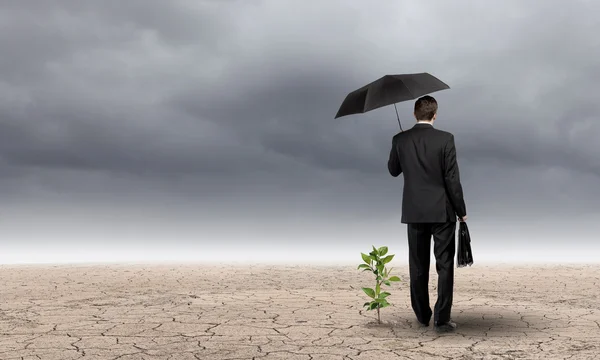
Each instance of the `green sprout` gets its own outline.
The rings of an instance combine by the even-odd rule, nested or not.
[[[370,310],[377,309],[377,313],[378,323],[381,324],[380,313],[380,309],[390,305],[386,299],[391,294],[386,291],[381,292],[381,285],[384,284],[390,287],[392,281],[397,282],[402,280],[397,276],[392,276],[387,278],[393,268],[386,269],[385,265],[391,261],[395,255],[386,255],[388,251],[388,247],[384,246],[378,249],[373,246],[373,250],[368,255],[361,253],[364,263],[359,265],[357,269],[363,269],[363,271],[372,271],[376,277],[376,284],[375,289],[362,287],[362,289],[366,295],[373,299],[372,301],[364,303],[363,307],[367,307],[367,311]]]

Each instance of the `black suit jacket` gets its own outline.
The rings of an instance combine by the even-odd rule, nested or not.
[[[430,124],[421,123],[408,130],[394,136],[388,162],[388,168],[391,175],[396,177],[403,173],[404,183],[401,223],[433,223],[456,222],[456,217],[462,217],[466,215],[466,209],[456,156],[454,137],[451,133],[433,128]]]

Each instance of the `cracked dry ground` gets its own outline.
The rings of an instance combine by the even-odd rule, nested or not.
[[[456,333],[438,335],[432,328],[419,328],[410,307],[410,297],[407,282],[393,283],[389,300],[393,305],[381,310],[383,325],[375,324],[376,312],[363,312],[361,306],[367,299],[359,287],[372,285],[373,274],[358,271],[354,265],[323,267],[308,266],[226,265],[219,266],[182,264],[138,265],[66,265],[52,266],[34,265],[0,266],[0,359],[61,359],[264,359],[316,360],[322,359],[600,359],[600,266],[520,267],[484,266],[456,269],[453,317],[460,327]],[[430,280],[431,304],[435,304],[437,276],[432,264]],[[396,266],[393,272],[408,282],[408,266]]]

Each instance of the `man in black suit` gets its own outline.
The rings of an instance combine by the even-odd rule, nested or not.
[[[454,137],[451,133],[435,129],[433,124],[437,116],[438,103],[432,96],[423,96],[415,102],[414,113],[417,123],[414,127],[394,136],[388,163],[388,168],[391,175],[397,177],[402,173],[404,177],[404,184],[401,222],[407,224],[408,232],[411,303],[418,320],[422,326],[429,326],[430,319],[434,314],[434,325],[437,331],[452,331],[458,326],[451,320],[451,311],[453,296],[456,220],[467,221],[466,209],[456,156]],[[428,290],[431,243],[432,235],[434,239],[434,252],[438,277],[438,295],[433,314],[430,307]]]

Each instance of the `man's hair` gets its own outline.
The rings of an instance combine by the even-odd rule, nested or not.
[[[427,95],[420,98],[415,102],[414,111],[417,120],[432,120],[438,109],[438,105],[436,100],[432,97]]]

